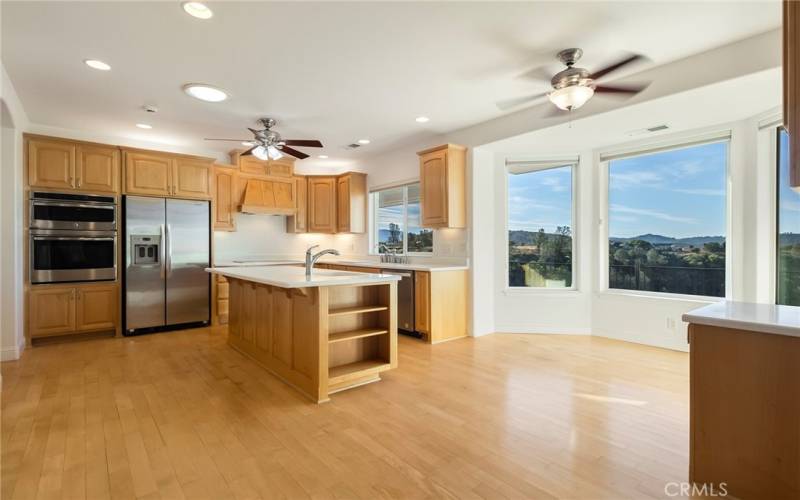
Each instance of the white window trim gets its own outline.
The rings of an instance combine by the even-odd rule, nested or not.
[[[549,295],[556,294],[566,296],[574,296],[579,294],[579,276],[576,270],[579,266],[578,253],[578,233],[577,229],[579,206],[578,188],[579,184],[578,180],[580,160],[580,156],[537,158],[507,158],[504,165],[503,176],[503,214],[505,243],[504,248],[504,287],[502,291],[503,295]],[[571,220],[572,242],[572,278],[570,287],[557,288],[510,286],[509,281],[509,256],[508,245],[509,223],[509,202],[508,179],[511,167],[527,163],[531,168],[526,172],[534,172],[569,166],[571,167]]]
[[[407,208],[408,202],[408,186],[421,183],[419,179],[415,179],[396,183],[392,183],[373,187],[369,189],[368,203],[369,217],[369,255],[376,256],[385,255],[377,252],[378,223],[376,212],[377,208],[374,202],[374,194],[381,191],[398,188],[403,188],[403,250],[402,256],[430,258],[434,256],[435,250],[435,233],[432,237],[432,252],[409,252],[407,247],[408,241],[408,212]],[[425,229],[434,229],[422,227]]]
[[[596,156],[599,167],[599,191],[598,196],[600,208],[598,215],[598,236],[599,280],[598,293],[602,295],[665,299],[711,303],[724,301],[733,296],[733,284],[732,277],[734,248],[732,234],[732,191],[731,187],[732,163],[732,152],[735,136],[730,128],[722,128],[705,133],[675,137],[659,142],[643,141],[626,145],[624,149],[612,149],[599,151]],[[725,297],[719,297],[662,292],[609,288],[609,280],[608,222],[609,214],[609,169],[611,161],[628,157],[638,156],[708,144],[716,142],[728,142],[726,165],[726,257],[725,280]]]

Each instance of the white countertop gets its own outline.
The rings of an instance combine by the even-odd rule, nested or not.
[[[335,264],[356,267],[365,267],[385,269],[425,271],[429,272],[467,270],[468,265],[440,264],[427,264],[413,263],[407,264],[385,263],[367,260],[333,259],[323,257],[316,264]],[[305,260],[299,259],[298,260],[262,259],[252,258],[254,259],[228,260],[221,260],[214,263],[215,267],[280,266],[303,265]]]
[[[736,329],[756,331],[764,333],[800,337],[800,307],[769,304],[765,304],[725,301],[721,301],[689,312],[683,315],[683,321],[690,323]]]
[[[240,279],[285,288],[298,288],[332,286],[349,285],[366,285],[384,283],[400,280],[400,276],[320,269],[315,269],[310,279],[306,278],[304,268],[299,267],[277,266],[257,266],[223,267],[206,268],[206,272],[223,275],[229,278]]]

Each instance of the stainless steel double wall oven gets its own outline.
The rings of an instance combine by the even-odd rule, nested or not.
[[[75,282],[112,281],[117,277],[117,206],[116,197],[66,193],[31,192],[29,202],[29,260],[30,280],[31,284]]]

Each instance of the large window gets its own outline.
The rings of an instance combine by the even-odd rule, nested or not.
[[[777,249],[777,286],[776,303],[786,305],[800,306],[800,194],[789,186],[789,136],[782,127],[778,132],[777,165],[778,172],[777,193],[778,208],[777,213],[778,242]]]
[[[510,287],[569,288],[573,286],[573,174],[574,164],[510,164],[508,168],[508,283]]]
[[[609,262],[608,288],[717,297],[725,297],[726,261],[726,176],[729,140],[718,141],[636,155],[628,155],[608,160],[608,258]]]
[[[433,252],[433,230],[421,228],[420,201],[419,183],[407,185],[376,191],[371,194],[373,211],[372,218],[372,244],[374,253],[415,254],[429,254]]]

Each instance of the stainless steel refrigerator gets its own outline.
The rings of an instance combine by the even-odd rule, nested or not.
[[[210,206],[208,201],[202,201],[126,196],[124,200],[126,264],[125,269],[125,334],[132,334],[176,325],[208,323],[210,319],[210,275],[203,270],[210,265]]]

